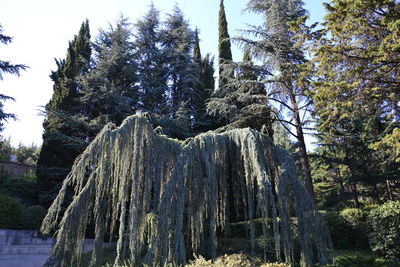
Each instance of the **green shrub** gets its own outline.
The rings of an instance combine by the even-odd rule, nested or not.
[[[291,267],[291,265],[290,264],[280,263],[267,263],[260,266],[261,267]]]
[[[261,260],[258,258],[250,257],[245,254],[241,253],[242,254],[234,254],[221,256],[214,260],[207,260],[200,256],[195,258],[195,260],[189,262],[185,267],[251,267],[255,266],[266,267],[290,267],[292,266],[287,264],[281,263],[266,263],[262,264]]]
[[[346,222],[352,226],[356,227],[366,223],[366,216],[365,212],[361,209],[355,208],[347,208],[340,211],[340,215]]]
[[[392,201],[384,204],[374,209],[372,209],[368,218],[368,223],[370,227],[369,240],[372,250],[385,257],[390,258],[396,259],[400,259],[400,201]]]
[[[39,205],[35,205],[27,208],[23,210],[21,217],[21,224],[23,229],[30,230],[37,230],[39,229],[44,218],[47,212],[45,208]]]
[[[399,267],[398,263],[393,261],[376,257],[373,253],[366,251],[346,251],[341,255],[337,256],[335,260],[335,264],[330,264],[325,267]]]
[[[15,198],[21,201],[25,205],[31,205],[37,203],[37,186],[36,181],[31,179],[27,179],[23,177],[11,177],[7,175],[2,177],[0,181],[0,193],[6,194]]]
[[[14,199],[10,197],[0,194],[0,229],[16,229],[20,228],[20,219],[22,208],[20,204]]]
[[[360,209],[350,208],[346,208],[340,212],[332,211],[320,211],[330,231],[331,236],[333,244],[335,249],[369,249],[368,240],[367,228],[366,223],[366,219],[367,215],[364,211]]]

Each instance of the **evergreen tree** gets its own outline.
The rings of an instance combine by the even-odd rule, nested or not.
[[[195,98],[194,105],[194,124],[193,128],[194,132],[204,132],[213,129],[215,129],[217,125],[214,117],[210,116],[206,111],[206,102],[210,99],[213,92],[215,88],[214,71],[214,59],[208,54],[203,58],[202,58],[200,46],[200,42],[197,29],[196,28],[193,53],[193,57],[198,69],[198,76],[199,82],[196,88]]]
[[[39,190],[41,194],[40,199],[43,205],[49,205],[54,198],[58,191],[59,186],[69,172],[72,165],[76,157],[81,153],[88,143],[87,136],[78,118],[80,107],[79,97],[80,93],[80,87],[77,82],[77,78],[89,70],[89,64],[91,53],[90,34],[88,20],[82,23],[79,33],[69,44],[67,55],[65,60],[56,60],[57,66],[57,70],[52,72],[50,76],[54,83],[53,90],[54,90],[52,98],[46,106],[45,111],[47,116],[44,122],[43,144],[38,161],[38,169],[37,174]]]
[[[26,70],[27,66],[22,64],[12,64],[12,63],[8,61],[4,61],[0,59],[0,81],[3,80],[3,75],[6,73],[13,74],[19,76],[22,70]],[[0,133],[4,128],[4,122],[10,119],[14,119],[16,118],[14,114],[9,113],[5,113],[3,109],[4,104],[3,102],[7,100],[15,100],[11,97],[0,93]],[[3,29],[0,23],[0,43],[5,45],[9,44],[12,40],[12,37],[3,34]]]
[[[159,16],[159,12],[152,4],[148,13],[135,24],[134,44],[136,52],[135,58],[137,63],[139,91],[141,96],[140,99],[140,109],[144,111],[150,111],[159,114],[166,114],[168,110],[165,92],[167,87],[167,78],[168,72],[166,56],[162,48],[162,43],[161,24]]]
[[[192,121],[195,115],[194,112],[194,107],[197,96],[196,93],[195,88],[199,86],[198,66],[193,59],[192,53],[195,39],[195,33],[191,30],[187,21],[186,21],[182,12],[177,6],[175,6],[172,14],[169,14],[164,24],[164,28],[162,32],[162,46],[167,59],[167,67],[168,71],[167,82],[167,90],[166,94],[169,108],[168,116],[175,118],[179,109],[181,110],[178,114],[188,114],[186,120]],[[182,113],[182,109],[187,109],[186,112]]]
[[[218,59],[219,69],[219,89],[223,89],[227,81],[227,80],[233,78],[233,73],[230,67],[229,69],[229,64],[232,60],[231,44],[230,37],[228,30],[228,25],[226,17],[224,4],[224,0],[220,0],[218,27],[219,36],[218,49],[219,55]]]
[[[264,21],[262,27],[253,27],[246,32],[252,34],[258,39],[252,40],[244,37],[236,38],[240,43],[245,44],[251,49],[251,53],[258,59],[263,61],[265,69],[274,75],[266,80],[268,92],[268,100],[277,102],[282,109],[288,111],[290,119],[288,121],[280,112],[276,116],[285,128],[296,138],[300,152],[300,159],[307,192],[313,197],[314,193],[310,168],[304,137],[304,122],[301,118],[305,111],[301,109],[307,110],[311,102],[307,95],[309,88],[309,77],[304,76],[304,69],[307,65],[307,60],[304,54],[305,48],[303,42],[298,42],[296,33],[290,25],[306,19],[307,12],[303,7],[303,2],[300,0],[250,0],[247,7],[249,11],[263,15]],[[291,127],[295,128],[295,133],[290,130]]]
[[[233,128],[242,128],[249,127],[265,133],[272,137],[273,133],[272,128],[271,111],[262,81],[265,75],[261,69],[253,64],[249,49],[244,52],[243,62],[235,64],[231,63],[237,74],[236,79],[230,81],[225,88],[216,92],[214,97],[211,98],[207,105],[207,111],[213,115],[223,119],[227,124],[218,130],[222,131]]]
[[[94,65],[91,71],[82,77],[80,81],[82,90],[80,100],[82,104],[82,113],[94,128],[93,131],[96,135],[106,123],[112,122],[118,125],[129,115],[133,114],[134,110],[138,108],[139,95],[137,83],[137,69],[134,54],[135,53],[130,26],[126,19],[122,17],[114,28],[111,24],[108,30],[101,30],[94,45]]]
[[[400,60],[398,54],[400,43],[398,36],[400,28],[398,21],[400,13],[400,2],[395,0],[381,1],[361,1],[335,0],[325,5],[328,11],[325,26],[325,36],[321,38],[317,50],[316,62],[318,67],[317,75],[321,78],[317,83],[314,92],[318,114],[321,122],[319,128],[324,133],[332,132],[331,136],[336,135],[332,131],[343,119],[344,123],[351,118],[376,117],[383,121],[388,121],[387,127],[377,134],[376,141],[369,146],[388,155],[391,159],[400,162],[400,105],[399,80]]]
[[[394,161],[388,160],[388,156],[380,151],[375,151],[370,147],[381,131],[386,128],[389,122],[382,121],[379,117],[371,117],[368,113],[364,116],[345,119],[341,120],[336,123],[331,131],[320,132],[318,135],[320,147],[318,156],[320,161],[328,165],[336,173],[340,173],[339,178],[339,187],[342,192],[348,192],[356,207],[360,207],[360,197],[371,197],[378,202],[382,200],[393,199],[391,181],[395,180],[399,175],[400,167]],[[364,188],[363,193],[358,189],[360,185]]]

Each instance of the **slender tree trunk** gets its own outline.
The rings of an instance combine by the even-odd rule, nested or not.
[[[306,148],[303,131],[302,124],[300,117],[300,112],[297,101],[294,94],[293,89],[289,88],[290,92],[290,98],[292,110],[293,110],[296,129],[296,133],[297,139],[299,145],[300,153],[300,160],[304,177],[306,191],[315,202],[315,195],[312,181],[311,170]]]
[[[386,179],[386,188],[388,193],[389,199],[389,200],[393,201],[394,200],[393,197],[392,191],[391,189],[390,180]]]
[[[360,208],[361,205],[360,204],[358,195],[358,191],[357,186],[355,182],[353,182],[352,185],[352,189],[351,189],[352,191],[354,203],[356,208]]]
[[[339,185],[340,189],[340,193],[341,195],[345,194],[346,190],[344,184],[343,179],[340,174],[340,171],[336,170],[335,169],[335,173],[337,177],[337,179],[335,179],[335,183],[336,181]]]
[[[373,188],[373,198],[376,203],[380,204],[381,202],[380,198],[379,197],[380,193],[379,195],[379,191],[376,183],[374,181]]]

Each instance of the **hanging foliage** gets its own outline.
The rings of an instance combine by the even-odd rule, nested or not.
[[[297,217],[296,233],[300,238],[301,266],[312,266],[315,257],[321,265],[330,261],[332,249],[329,236],[314,205],[296,176],[293,162],[285,151],[273,145],[267,136],[251,129],[238,129],[219,134],[211,132],[205,133],[182,142],[155,133],[145,114],[128,117],[117,130],[111,123],[101,131],[96,138],[78,158],[47,215],[41,229],[46,234],[57,228],[57,240],[53,252],[56,266],[78,266],[88,224],[95,224],[95,239],[91,265],[96,265],[101,261],[103,243],[105,235],[117,238],[115,265],[127,259],[134,263],[145,263],[151,266],[161,266],[166,263],[185,264],[188,255],[196,254],[215,259],[217,252],[218,237],[226,230],[229,223],[240,218],[250,222],[250,238],[253,250],[255,245],[255,218],[265,218],[264,235],[270,228],[274,237],[276,258],[280,261],[294,263],[294,229],[290,222],[292,215]],[[74,196],[61,219],[62,208],[68,188],[73,188]]]

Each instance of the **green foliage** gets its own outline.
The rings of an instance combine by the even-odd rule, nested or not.
[[[312,108],[312,102],[309,96],[310,85],[312,78],[312,68],[305,54],[308,49],[307,38],[304,38],[301,33],[311,31],[305,24],[307,17],[307,11],[303,8],[304,3],[300,0],[274,1],[272,0],[249,0],[247,6],[247,10],[262,15],[263,19],[263,23],[261,27],[255,26],[246,31],[244,36],[235,39],[241,44],[250,50],[255,59],[261,60],[264,71],[268,71],[270,76],[263,80],[265,84],[268,100],[275,103],[279,109],[274,111],[274,118],[282,123],[286,129],[297,140],[299,151],[301,167],[306,188],[309,195],[314,199],[314,192],[308,156],[306,146],[304,139],[304,127],[308,124],[307,116]],[[254,39],[249,39],[247,35],[252,35]],[[290,27],[291,24],[296,24],[296,27]]]
[[[37,194],[38,194],[36,181],[35,176],[15,177],[11,177],[8,175],[0,172],[0,193],[6,194],[19,200],[25,205],[31,205],[37,203]]]
[[[233,72],[229,70],[230,69],[225,66],[232,61],[231,42],[228,30],[228,24],[226,18],[224,3],[224,0],[220,0],[219,16],[218,23],[218,31],[219,35],[218,46],[219,57],[218,55],[219,75],[219,89],[223,89],[228,80],[233,77]]]
[[[89,24],[87,20],[81,24],[79,32],[69,44],[67,52],[66,59],[56,60],[57,70],[52,72],[50,77],[54,83],[53,88],[54,91],[51,99],[44,109],[47,116],[43,124],[44,130],[43,139],[43,143],[37,164],[38,168],[37,173],[39,190],[44,197],[40,199],[48,199],[41,204],[48,206],[52,200],[52,191],[57,191],[56,186],[61,183],[68,173],[76,157],[81,153],[88,143],[90,133],[87,121],[82,121],[78,112],[84,108],[80,104],[80,92],[82,88],[78,83],[78,77],[88,72],[91,53],[91,48]]]
[[[11,157],[13,153],[13,149],[10,142],[10,139],[11,138],[7,139],[0,140],[0,161],[10,161]]]
[[[373,117],[386,122],[385,126],[381,128],[372,136],[367,144],[369,148],[377,150],[380,155],[378,162],[386,164],[396,161],[399,155],[398,122],[398,105],[400,98],[398,87],[397,72],[400,66],[398,51],[400,44],[397,34],[400,26],[398,19],[400,12],[400,4],[398,0],[372,1],[335,0],[325,5],[328,12],[325,18],[324,30],[325,34],[319,41],[316,50],[317,76],[319,80],[315,83],[314,98],[320,122],[319,129],[335,138],[343,136],[354,142],[358,139],[363,139],[363,130],[353,131],[348,123],[362,120],[366,123]]]
[[[26,66],[21,64],[17,64],[15,65],[8,61],[4,61],[0,59],[0,81],[3,80],[3,75],[7,73],[19,76],[21,71],[26,69],[28,67]],[[4,122],[5,122],[11,119],[16,119],[16,115],[9,113],[5,113],[3,109],[4,104],[3,102],[7,100],[14,100],[13,98],[2,94],[0,94],[0,132],[3,130],[4,126]],[[6,45],[12,41],[12,37],[3,34],[3,29],[0,23],[0,44],[2,44]]]
[[[368,224],[370,227],[369,239],[372,250],[377,253],[388,258],[400,259],[400,201],[390,201],[376,208],[371,210],[368,219]]]
[[[355,248],[368,249],[368,241],[367,230],[365,222],[365,214],[362,210],[356,209],[345,209],[340,213],[333,211],[323,212],[323,216],[327,224],[331,234],[331,238],[335,249],[353,249]]]
[[[341,251],[335,259],[335,264],[330,264],[326,267],[395,267],[399,266],[398,262],[392,261],[385,259],[379,258],[371,253],[367,251],[356,251],[350,250],[352,251]]]
[[[347,208],[340,211],[340,216],[347,222],[352,226],[357,226],[362,224],[365,223],[366,219],[366,215],[364,211],[362,209],[354,208]]]
[[[16,162],[24,164],[32,165],[36,165],[37,160],[40,152],[40,148],[33,144],[30,146],[26,146],[22,144],[19,144],[17,148],[11,146],[10,139],[5,139],[0,141],[0,161],[6,161],[4,162],[10,161],[12,156],[16,156]]]
[[[208,54],[203,58],[202,58],[200,46],[200,42],[198,34],[198,30],[196,29],[194,36],[193,58],[195,63],[197,64],[199,81],[195,89],[195,94],[196,96],[193,103],[194,107],[194,117],[195,121],[193,126],[193,130],[195,133],[202,132],[213,129],[216,124],[215,119],[206,112],[206,103],[211,96],[214,91],[215,84],[214,77],[214,58]]]
[[[45,216],[47,212],[47,210],[43,207],[39,205],[33,205],[35,206],[31,206],[24,209],[21,216],[21,225],[23,229],[28,230],[32,229],[33,230],[39,230],[40,227]]]
[[[262,267],[290,267],[293,265],[282,263],[263,263],[260,259],[248,256],[248,255],[242,253],[238,254],[225,255],[218,257],[214,260],[207,260],[200,256],[195,256],[195,259],[189,262],[185,267],[257,267],[255,266]]]
[[[116,255],[116,249],[115,245],[111,245],[104,248],[103,253],[103,259],[101,263],[101,266],[105,266],[109,267],[113,266],[114,267],[113,263],[114,263]],[[79,267],[85,267],[90,266],[91,256],[92,258],[92,254],[93,253],[89,252],[87,253],[83,253],[81,259],[81,261]],[[120,267],[131,267],[128,262],[127,263],[118,265]]]
[[[31,146],[27,146],[20,144],[19,144],[18,148],[14,148],[14,153],[16,157],[17,162],[25,164],[34,165],[36,165],[39,156],[40,150],[40,148],[33,144]]]
[[[0,229],[16,229],[20,228],[20,218],[22,210],[22,206],[14,199],[10,197],[0,193]]]
[[[225,87],[221,88],[215,92],[213,97],[207,102],[207,112],[219,119],[224,126],[217,131],[225,131],[229,129],[242,128],[251,128],[262,132],[272,137],[273,132],[272,127],[272,114],[271,107],[267,104],[268,102],[263,83],[259,81],[263,76],[258,72],[259,68],[253,64],[249,51],[247,50],[243,57],[243,61],[239,63],[231,64],[237,74],[235,78],[231,78],[228,82]]]

